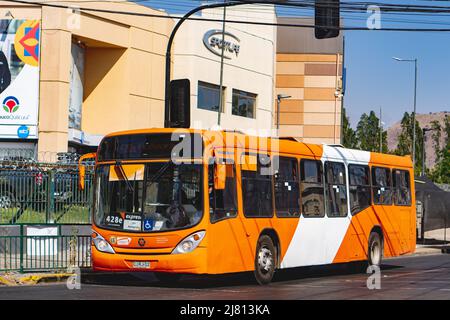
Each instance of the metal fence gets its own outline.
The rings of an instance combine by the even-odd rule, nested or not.
[[[27,272],[36,271],[65,270],[70,267],[91,267],[90,235],[28,235],[23,233],[23,225],[20,230],[21,230],[19,235],[0,236],[0,272],[10,271]]]
[[[30,223],[53,224],[90,224],[90,209],[92,201],[92,171],[88,170],[86,175],[85,190],[78,189],[78,171],[76,166],[48,165],[41,165],[30,163],[15,163],[0,161],[0,225],[9,224],[25,224]]]

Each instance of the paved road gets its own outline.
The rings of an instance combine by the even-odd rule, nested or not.
[[[339,266],[307,268],[279,272],[274,282],[268,286],[261,286],[255,285],[251,274],[242,274],[230,276],[210,277],[185,277],[183,281],[175,286],[163,285],[154,279],[152,274],[147,274],[134,276],[130,275],[83,275],[80,290],[68,290],[65,284],[45,284],[34,286],[10,287],[0,287],[0,299],[141,299],[180,299],[184,300],[209,299],[234,300],[247,299],[254,300],[277,299],[445,299],[450,300],[450,255],[438,254],[411,256],[385,260],[381,270],[381,290],[369,290],[366,284],[369,275],[355,271],[355,268]]]

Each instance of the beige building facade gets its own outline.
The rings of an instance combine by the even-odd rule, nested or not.
[[[57,4],[70,5],[73,9],[57,8],[0,1],[0,26],[7,31],[0,39],[0,49],[10,69],[5,71],[3,60],[0,66],[0,158],[5,156],[4,150],[25,150],[41,161],[56,161],[58,153],[72,152],[83,153],[95,150],[103,136],[114,131],[164,126],[165,51],[170,34],[177,20],[169,17],[166,13],[127,1],[111,2],[88,2],[82,0]],[[286,28],[270,26],[226,24],[226,58],[224,62],[223,85],[224,108],[221,114],[221,128],[244,131],[250,134],[292,136],[306,142],[317,143],[339,143],[341,130],[343,39],[314,40],[313,29]],[[220,78],[220,47],[222,23],[209,21],[186,21],[177,33],[172,54],[172,79],[189,79],[191,91],[191,126],[197,128],[211,128],[218,124],[218,97]],[[226,11],[229,19],[303,24],[305,20],[293,18],[277,18],[274,8],[265,6],[263,10],[255,10],[243,5]],[[78,5],[83,8],[137,12],[143,16],[77,10]],[[203,12],[203,17],[210,19],[222,19],[222,9]],[[282,100],[278,111],[276,100],[278,94],[290,95],[289,99]]]
[[[281,100],[279,114],[274,115],[274,123],[279,129],[280,136],[294,137],[304,142],[313,143],[339,144],[341,140],[341,116],[343,93],[343,83],[342,79],[343,65],[343,40],[342,35],[336,39],[318,40],[314,39],[314,28],[295,28],[279,27],[277,36],[276,79],[276,95],[291,96]],[[310,19],[292,18],[278,18],[279,23],[310,25],[314,22]],[[277,109],[277,101],[274,108]]]
[[[18,4],[1,1],[0,15],[6,19],[38,20],[40,26],[39,83],[37,132],[36,139],[2,139],[1,147],[17,147],[18,143],[33,145],[40,160],[54,161],[57,152],[75,151],[80,152],[95,148],[102,137],[109,132],[134,128],[162,127],[164,119],[164,65],[167,40],[174,24],[173,20],[169,19],[83,11],[76,11],[77,3],[72,1],[66,5],[74,6],[74,10]],[[164,15],[166,13],[129,2],[80,2],[80,7]]]
[[[225,42],[223,70],[223,109],[220,116],[220,127],[227,130],[238,130],[245,133],[256,135],[269,136],[273,135],[272,121],[275,77],[276,39],[276,26],[270,26],[236,24],[229,23],[225,28]],[[221,67],[222,22],[192,20],[185,22],[177,33],[173,53],[173,79],[180,79],[186,78],[190,80],[191,97],[191,127],[205,129],[213,128],[219,124],[218,114]],[[226,12],[227,18],[231,20],[276,22],[276,15],[274,6],[266,6],[259,8],[253,4],[228,8]],[[219,20],[223,18],[223,9],[218,9],[203,11],[201,18]]]

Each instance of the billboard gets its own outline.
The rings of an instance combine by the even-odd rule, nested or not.
[[[39,60],[40,38],[40,21],[36,20],[4,19],[0,21],[0,138],[15,139],[24,139],[37,138],[38,113],[39,97]]]

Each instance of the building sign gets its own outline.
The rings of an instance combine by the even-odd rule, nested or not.
[[[240,42],[239,38],[229,32],[225,32],[225,37],[223,42],[222,39],[222,34],[223,34],[222,30],[214,29],[206,32],[203,38],[203,42],[206,48],[214,54],[221,57],[222,51],[222,47],[224,47],[224,58],[229,59],[233,56],[238,56],[240,51]]]
[[[39,95],[39,60],[40,38],[40,21],[36,20],[4,19],[0,21],[0,101],[1,105],[0,110],[0,138],[22,139],[33,138],[37,138],[38,113]]]

